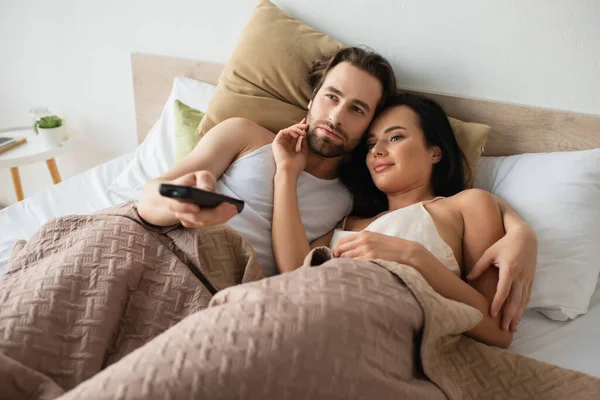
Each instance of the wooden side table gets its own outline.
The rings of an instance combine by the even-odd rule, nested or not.
[[[11,175],[17,200],[21,202],[25,197],[18,166],[45,161],[54,184],[61,183],[61,177],[55,159],[55,157],[61,154],[70,148],[72,140],[70,138],[62,142],[61,146],[50,146],[36,134],[34,130],[29,126],[24,128],[15,128],[0,131],[0,136],[19,138],[24,137],[28,138],[26,143],[0,154],[0,168],[10,168]]]

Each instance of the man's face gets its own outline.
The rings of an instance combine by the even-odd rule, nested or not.
[[[329,71],[324,80],[323,84],[308,107],[307,122],[309,126],[307,135],[309,147],[318,155],[328,158],[338,157],[353,150],[359,143],[363,134],[373,118],[376,107],[383,94],[382,86],[377,78],[347,62],[342,62]]]

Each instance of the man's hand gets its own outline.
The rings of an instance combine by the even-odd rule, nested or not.
[[[195,204],[185,202],[174,199],[168,199],[167,207],[181,223],[184,227],[191,228],[196,228],[224,224],[237,214],[237,209],[233,204],[227,203],[223,203],[215,208],[202,208]],[[168,183],[176,185],[194,186],[205,190],[216,191],[216,180],[213,174],[208,171],[199,171],[184,175]]]
[[[501,326],[503,330],[515,332],[525,309],[530,299],[535,272],[538,252],[536,234],[528,227],[524,226],[518,233],[510,234],[508,233],[488,249],[477,262],[468,276],[468,280],[475,280],[488,268],[493,265],[499,269],[499,279],[496,293],[490,309],[490,314],[493,318],[499,313],[506,301],[503,313]]]
[[[306,140],[306,130],[309,128],[304,119],[299,123],[284,129],[279,132],[273,142],[272,147],[274,156],[278,170],[289,170],[299,175],[304,169],[307,161],[308,147]]]

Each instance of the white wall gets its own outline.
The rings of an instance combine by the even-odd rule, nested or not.
[[[136,145],[135,121],[129,56],[131,52],[144,52],[224,62],[228,57],[256,4],[256,0],[115,0],[93,1],[71,0],[0,0],[0,127],[29,124],[28,110],[33,106],[44,105],[68,118],[69,128],[75,134],[73,152],[57,159],[63,179],[134,149]],[[274,0],[281,8],[312,26],[348,44],[366,44],[388,57],[395,67],[400,86],[596,114],[600,114],[600,2],[593,0],[483,0],[394,0]],[[50,186],[50,177],[44,163],[20,168],[26,196]],[[0,170],[0,205],[15,201],[8,170]]]

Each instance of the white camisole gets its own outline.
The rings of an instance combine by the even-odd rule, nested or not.
[[[376,219],[367,226],[364,230],[401,238],[417,242],[421,244],[426,248],[449,269],[458,276],[460,277],[460,268],[457,262],[452,249],[440,236],[433,220],[423,205],[423,201],[403,208],[392,211]],[[335,229],[329,247],[333,249],[336,244],[342,237],[359,233],[352,231],[346,231],[342,229]]]

